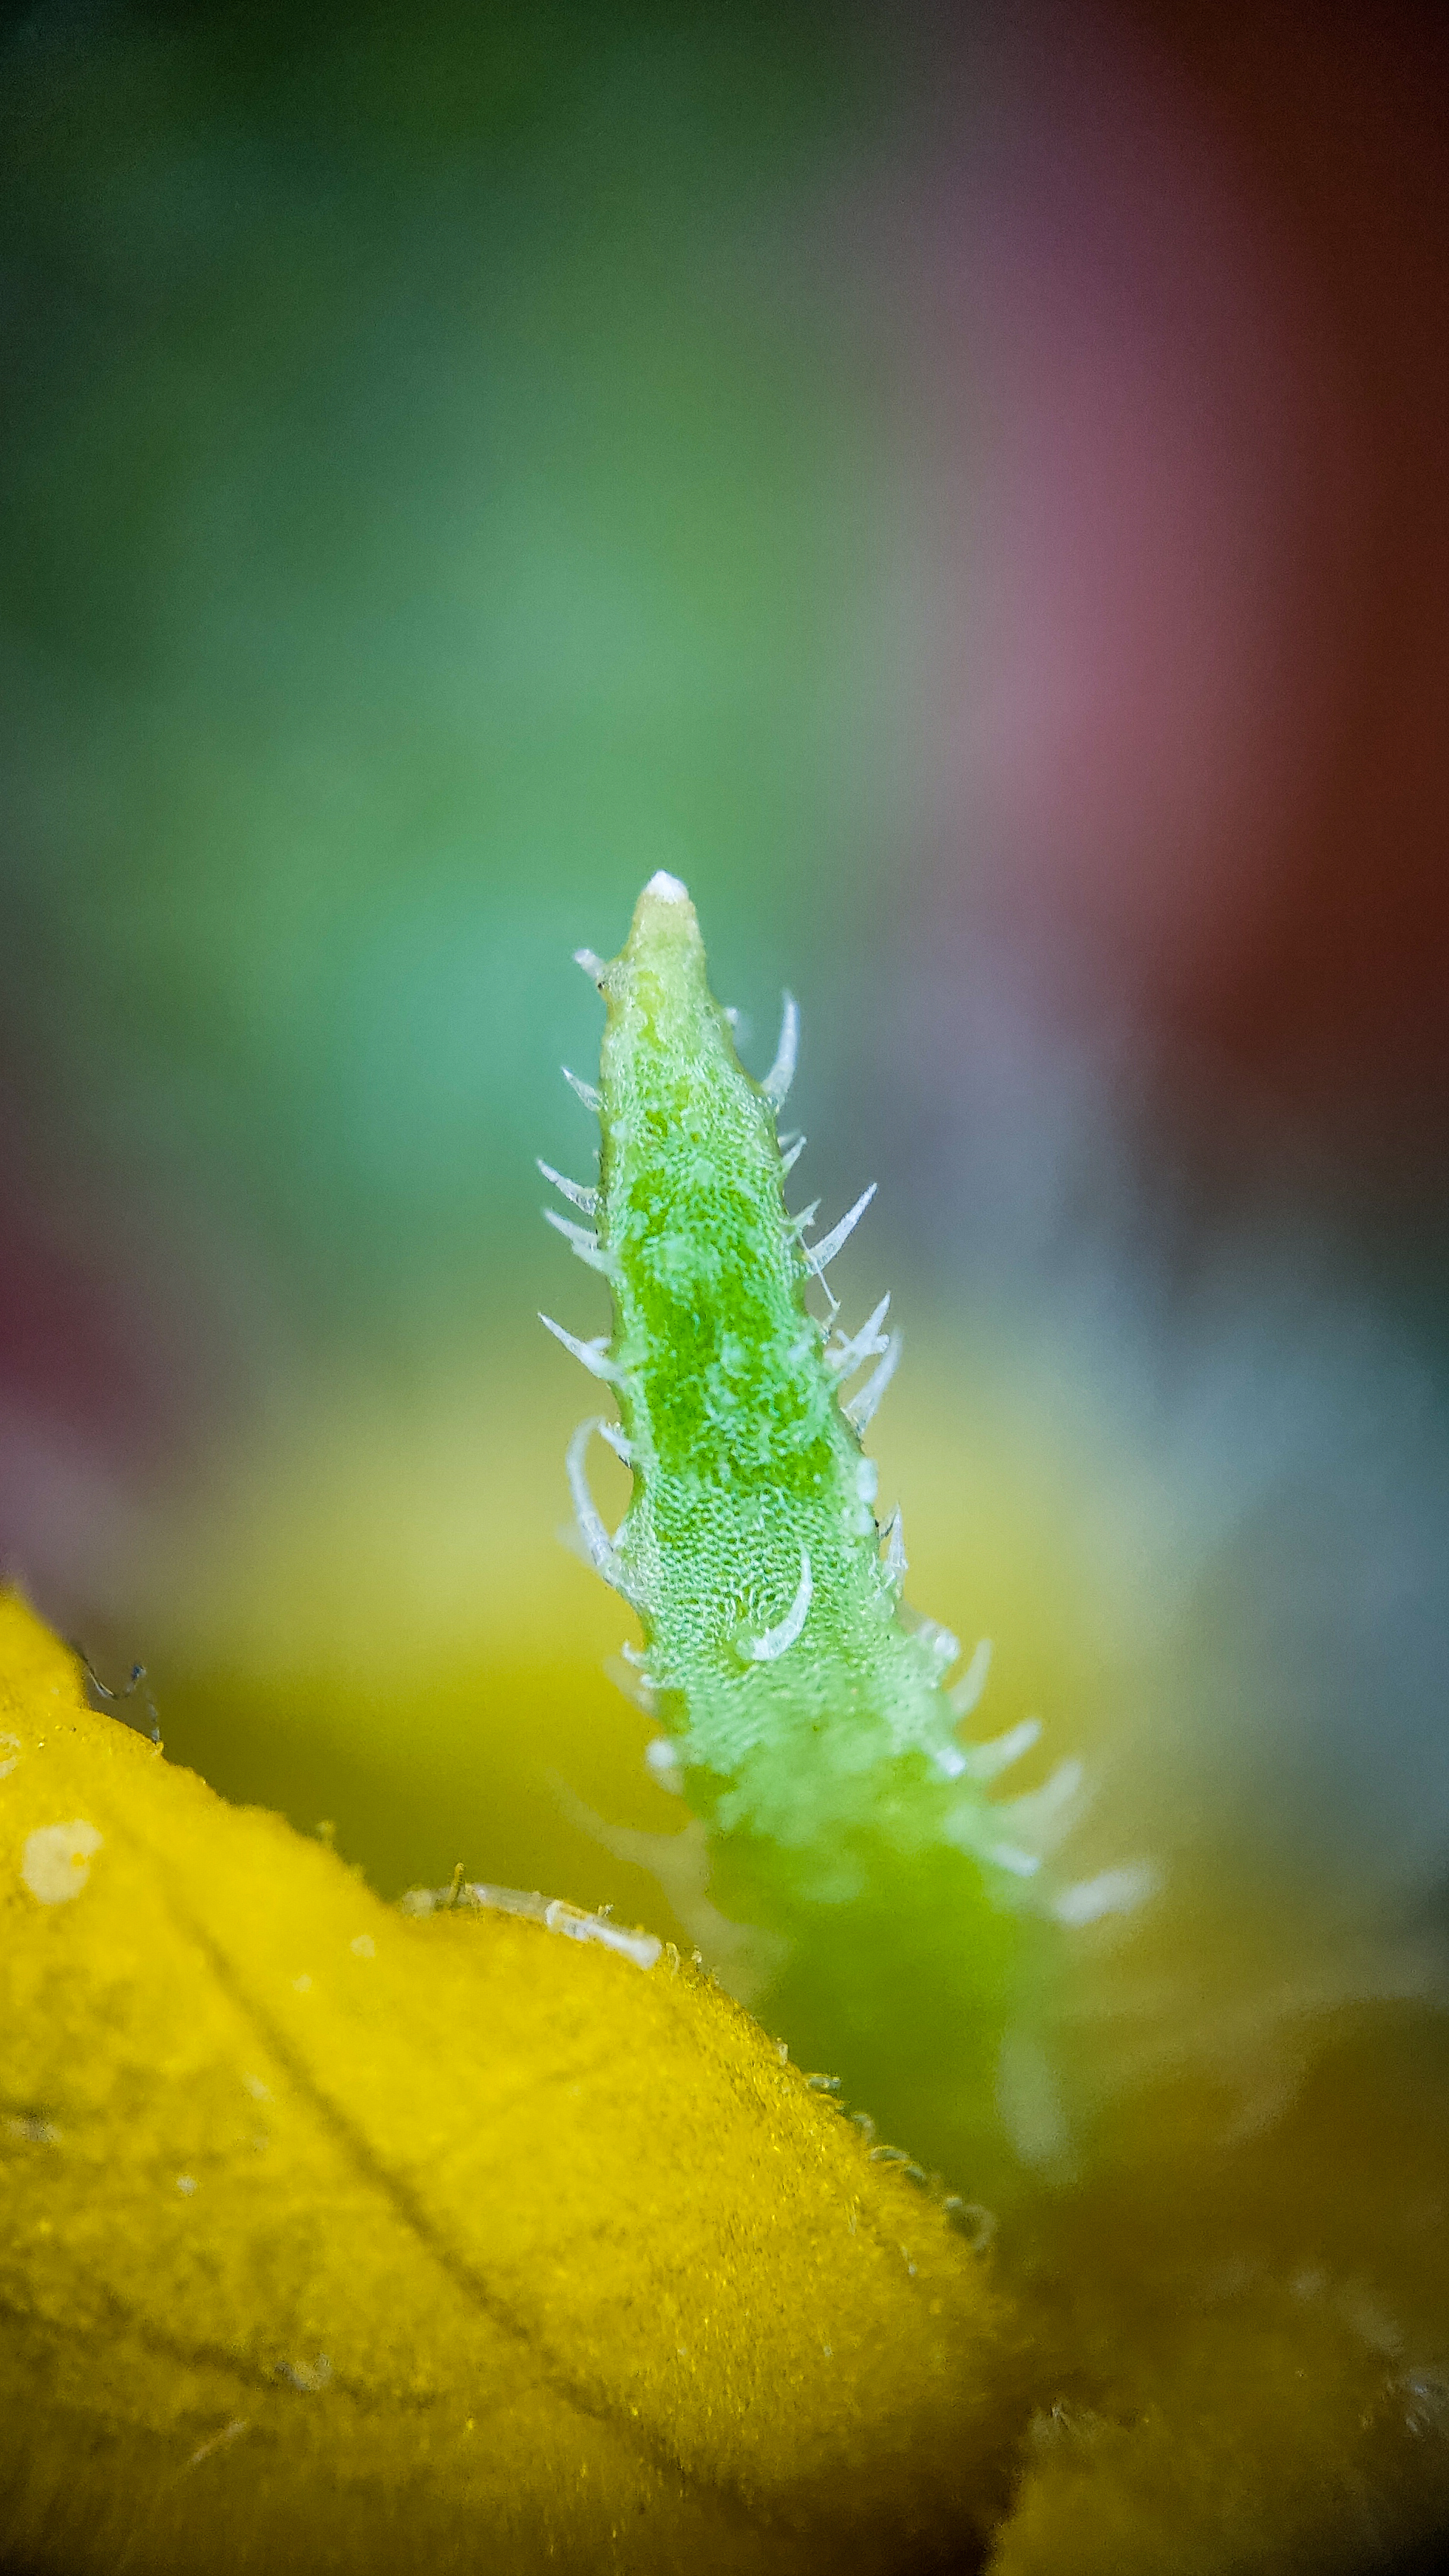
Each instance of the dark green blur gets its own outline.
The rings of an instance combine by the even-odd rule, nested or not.
[[[378,1330],[411,1346],[485,1300],[496,1314],[533,1233],[533,1151],[572,1132],[554,1068],[588,1024],[556,963],[580,936],[609,940],[644,874],[677,863],[708,902],[734,995],[769,1011],[757,925],[768,903],[771,957],[815,954],[861,935],[878,828],[902,760],[901,680],[878,637],[886,541],[875,389],[847,307],[828,293],[830,188],[889,125],[892,64],[847,12],[431,6],[416,10],[35,11],[11,30],[3,62],[10,166],[0,248],[12,286],[0,611],[13,806],[5,860],[12,1074],[81,1193],[102,1174],[242,1287],[231,1328],[323,1344]]]

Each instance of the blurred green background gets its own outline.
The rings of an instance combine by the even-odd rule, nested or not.
[[[1286,11],[350,8],[59,6],[15,12],[3,37],[3,1059],[0,1523],[10,1570],[111,1680],[146,1659],[170,1750],[228,1792],[328,1826],[385,1892],[467,1871],[674,1925],[655,1881],[583,1828],[569,1791],[614,1823],[668,1831],[679,1813],[641,1770],[646,1725],[601,1676],[623,1614],[555,1540],[580,1383],[533,1313],[598,1330],[599,1296],[540,1225],[535,1154],[582,1172],[589,1128],[556,1068],[591,1069],[599,1009],[568,951],[618,946],[639,884],[661,865],[689,881],[748,1063],[768,1062],[783,983],[802,997],[808,1188],[833,1215],[873,1175],[882,1194],[845,1280],[852,1306],[895,1287],[909,1355],[878,1438],[885,1502],[904,1495],[917,1601],[998,1650],[992,1724],[1043,1708],[1049,1749],[1092,1753],[1102,1862],[1150,1846],[1187,1894],[1235,1869],[1303,1871],[1346,1914],[1433,1908],[1444,1879],[1449,1783],[1435,1645],[1444,1625],[1444,795],[1433,682],[1442,646],[1443,157],[1425,106],[1444,48],[1430,15],[1343,10],[1312,32]]]

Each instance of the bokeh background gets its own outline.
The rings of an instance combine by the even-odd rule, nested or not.
[[[556,1540],[583,1382],[533,1316],[599,1330],[602,1294],[540,1223],[535,1155],[586,1172],[589,1126],[557,1068],[591,1069],[599,1006],[568,952],[619,946],[638,885],[661,864],[689,881],[747,1062],[764,1068],[786,982],[804,1006],[799,1190],[832,1217],[874,1176],[880,1199],[840,1272],[849,1312],[893,1287],[908,1355],[876,1434],[885,1502],[903,1496],[915,1600],[996,1651],[990,1718],[1048,1717],[1046,1759],[1086,1751],[1096,1789],[1079,1865],[1150,1852],[1182,1939],[1210,1902],[1219,1955],[1261,1888],[1310,1889],[1299,1990],[1418,1991],[1435,1980],[1449,1855],[1449,1420],[1446,766],[1449,47],[1439,13],[1400,5],[885,8],[131,5],[49,0],[8,15],[0,58],[2,1026],[0,1030],[0,1540],[8,1570],[113,1683],[144,1658],[171,1754],[335,1841],[389,1895],[453,1868],[680,1928],[637,1852],[587,1825],[669,1831],[679,1811],[641,1769],[647,1723],[602,1676],[625,1614]]]

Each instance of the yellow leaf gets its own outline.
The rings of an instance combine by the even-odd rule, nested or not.
[[[1019,2388],[1002,2301],[930,2197],[885,2169],[752,2022],[668,1952],[652,1967],[503,1914],[406,1917],[271,1814],[231,1809],[141,1737],[84,1705],[73,1660],[15,1598],[0,1605],[0,2549],[44,2569],[164,2570],[658,2568],[795,2570],[841,2563],[883,2568],[962,2544],[998,2513]]]

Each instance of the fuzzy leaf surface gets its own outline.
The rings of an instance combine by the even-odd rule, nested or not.
[[[811,2568],[840,2562],[882,2570],[964,2542],[998,2512],[1015,2411],[1004,2305],[929,2198],[870,2162],[863,2143],[744,2014],[668,1953],[652,1970],[505,1915],[407,1917],[385,1906],[329,1851],[259,1810],[236,1810],[83,1698],[74,1660],[13,1596],[0,1609],[0,2444],[0,2551],[35,2569],[257,2569]]]

